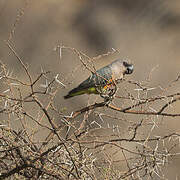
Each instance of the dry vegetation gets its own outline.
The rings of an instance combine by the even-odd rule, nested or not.
[[[176,111],[175,105],[180,102],[179,81],[180,76],[178,76],[170,82],[166,84],[161,84],[155,87],[151,87],[151,77],[153,70],[149,73],[147,81],[141,82],[137,80],[124,80],[123,85],[124,91],[123,95],[115,94],[113,101],[108,104],[102,100],[99,102],[95,100],[93,104],[88,105],[67,115],[69,107],[62,104],[63,109],[59,109],[59,106],[55,100],[61,92],[67,85],[66,81],[60,80],[59,76],[43,69],[35,75],[31,72],[32,70],[24,62],[12,40],[17,24],[24,13],[23,9],[18,15],[17,19],[5,44],[18,63],[18,65],[24,77],[23,80],[11,71],[4,61],[1,62],[0,71],[0,79],[3,89],[0,93],[0,112],[1,116],[0,123],[0,179],[10,178],[15,179],[83,179],[91,180],[96,179],[166,179],[166,173],[168,166],[175,158],[179,158],[179,142],[180,134],[175,131],[158,131],[164,127],[164,121],[173,121],[174,118],[180,117],[180,111]],[[72,53],[79,61],[84,69],[88,71],[94,71],[94,62],[98,59],[118,51],[117,50],[92,58],[73,47],[57,46],[55,50],[59,53],[60,61],[62,57],[62,50]],[[153,89],[158,89],[157,93],[152,93]],[[122,128],[118,125],[122,123]]]
[[[30,70],[24,63],[8,40],[7,46],[17,59],[26,77],[26,81],[22,81],[15,75],[10,73],[5,64],[1,62],[1,82],[7,89],[0,94],[1,100],[1,113],[4,117],[1,121],[1,146],[0,167],[1,171],[0,178],[3,179],[7,177],[43,179],[122,179],[130,178],[135,179],[158,177],[163,179],[163,167],[174,157],[179,156],[178,149],[180,135],[175,132],[168,134],[159,135],[154,132],[156,128],[160,128],[162,124],[157,121],[180,116],[180,113],[173,113],[173,104],[180,100],[180,94],[176,92],[172,94],[167,94],[169,88],[178,84],[179,77],[161,90],[160,94],[152,96],[146,95],[155,88],[148,87],[148,82],[144,83],[133,81],[126,81],[126,86],[129,87],[127,93],[122,96],[115,96],[117,107],[112,103],[108,104],[104,101],[87,106],[75,112],[68,116],[62,111],[58,110],[54,103],[57,93],[65,86],[57,77],[51,78],[50,73],[42,71],[36,78],[32,78]],[[112,122],[114,121],[124,121],[128,126],[128,134],[124,138],[120,132],[119,127],[114,124],[113,126],[105,125],[107,120]],[[73,48],[63,47],[57,47],[69,49],[75,52],[86,68],[90,69],[84,61],[88,56]],[[34,138],[35,134],[44,130],[46,128],[47,135],[45,139],[41,141]],[[88,118],[91,113],[97,116],[93,123],[88,124]],[[123,100],[129,105],[123,108],[118,107],[118,101]],[[19,125],[18,131],[13,126],[11,121],[16,121]],[[128,115],[121,118],[121,114],[116,114],[117,111]],[[133,118],[138,115],[139,120],[133,123]],[[76,120],[79,115],[81,118],[78,127]],[[99,126],[95,128],[90,127],[94,122]],[[97,108],[104,108],[104,113],[99,112]],[[138,91],[137,96],[133,95],[134,90]],[[60,119],[60,124],[56,125],[57,119]],[[109,109],[113,112],[109,113],[105,109]],[[129,120],[128,114],[133,114]],[[98,124],[98,117],[102,121]],[[43,80],[46,84],[40,84]],[[67,133],[63,133],[65,129]],[[85,114],[84,117],[80,115]],[[145,133],[141,132],[148,131]]]

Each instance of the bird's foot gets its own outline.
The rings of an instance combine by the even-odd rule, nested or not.
[[[112,100],[115,98],[112,96],[102,94],[100,95],[104,100],[105,105],[107,105],[112,102]]]

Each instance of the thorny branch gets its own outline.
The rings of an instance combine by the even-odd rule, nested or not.
[[[144,93],[150,90],[140,82],[124,80],[132,86],[128,93],[122,96],[114,95],[114,99],[117,101],[116,105],[102,101],[103,102],[95,102],[76,111],[67,116],[67,111],[60,110],[56,105],[56,96],[64,86],[57,79],[57,75],[53,78],[47,77],[52,73],[42,71],[34,80],[29,69],[9,42],[8,41],[7,46],[17,59],[27,76],[28,82],[23,82],[9,73],[5,65],[1,62],[1,70],[0,79],[7,88],[6,90],[0,93],[1,102],[0,106],[1,108],[0,113],[5,119],[0,122],[0,179],[11,177],[26,178],[48,179],[52,178],[57,179],[97,179],[97,177],[104,179],[111,179],[112,176],[118,179],[152,177],[158,175],[158,177],[163,177],[163,172],[161,175],[161,168],[168,162],[171,157],[179,156],[178,150],[179,144],[180,134],[174,131],[172,133],[160,134],[154,133],[154,130],[159,128],[160,124],[151,120],[155,117],[158,121],[161,116],[163,121],[169,117],[175,118],[180,116],[180,113],[172,113],[173,108],[180,99],[180,93],[178,92],[171,94],[158,94],[158,96],[142,97],[132,95],[135,88],[139,87]],[[91,58],[74,48],[60,46],[58,48],[71,50],[77,54],[82,65],[91,72],[95,72],[95,67],[93,63],[91,69],[84,59],[90,63],[103,56],[109,55],[112,52],[93,58]],[[114,125],[115,121],[117,124],[122,117],[127,125],[126,134],[122,136],[118,126]],[[114,165],[116,162],[120,168],[124,163],[128,169],[116,171]],[[123,108],[117,103],[122,99],[128,104],[124,103]],[[13,122],[18,122],[19,126],[18,130],[13,127]],[[84,123],[82,115],[87,112],[86,123]],[[158,110],[152,110],[154,104],[158,105]],[[64,132],[67,127],[69,128],[68,136]],[[26,93],[23,93],[20,87],[26,88]],[[178,79],[172,82],[174,86],[178,83]],[[93,120],[97,124],[98,128],[90,121]],[[128,119],[133,117],[132,122]],[[100,111],[103,110],[103,117]],[[42,85],[42,81],[47,83]]]

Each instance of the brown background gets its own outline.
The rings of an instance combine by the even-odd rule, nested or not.
[[[62,45],[74,47],[91,57],[111,51],[112,48],[118,49],[120,53],[105,58],[101,58],[96,61],[97,68],[111,62],[115,58],[128,58],[135,65],[135,70],[133,74],[130,78],[138,81],[145,81],[153,68],[155,68],[152,74],[150,85],[154,87],[160,86],[165,87],[168,83],[176,78],[180,71],[180,62],[179,58],[180,52],[180,2],[177,0],[170,1],[158,0],[99,0],[45,0],[41,1],[7,0],[0,0],[0,60],[7,64],[12,72],[22,78],[24,78],[18,63],[7,47],[4,40],[8,40],[10,32],[14,27],[19,11],[24,8],[24,14],[17,23],[15,27],[15,32],[12,39],[15,45],[17,51],[23,59],[23,62],[28,63],[33,74],[37,75],[41,68],[52,71],[54,75],[59,74],[60,80],[67,85],[67,89],[62,89],[58,95],[57,105],[59,108],[68,107],[69,112],[76,110],[87,104],[88,95],[83,96],[70,99],[65,101],[62,97],[72,88],[76,86],[90,74],[82,68],[77,69],[71,77],[72,72],[80,63],[78,57],[70,51],[66,50],[62,50],[62,58],[60,59],[54,49],[57,45]],[[168,167],[167,176],[170,179],[174,179],[179,176],[180,160],[176,157]],[[178,132],[180,125],[179,119],[166,119],[163,125],[164,129],[161,131],[174,132]],[[174,106],[175,111],[179,112],[179,106]],[[179,92],[179,89],[173,89],[172,91]],[[158,89],[151,93],[158,93]]]

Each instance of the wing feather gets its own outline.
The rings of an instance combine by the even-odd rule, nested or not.
[[[82,83],[76,88],[80,90],[85,89],[92,87],[101,86],[106,85],[107,81],[109,81],[111,79],[112,75],[111,66],[107,65],[109,66],[106,66],[96,71],[96,73],[95,73],[90,76],[89,77],[89,78],[82,82]]]

